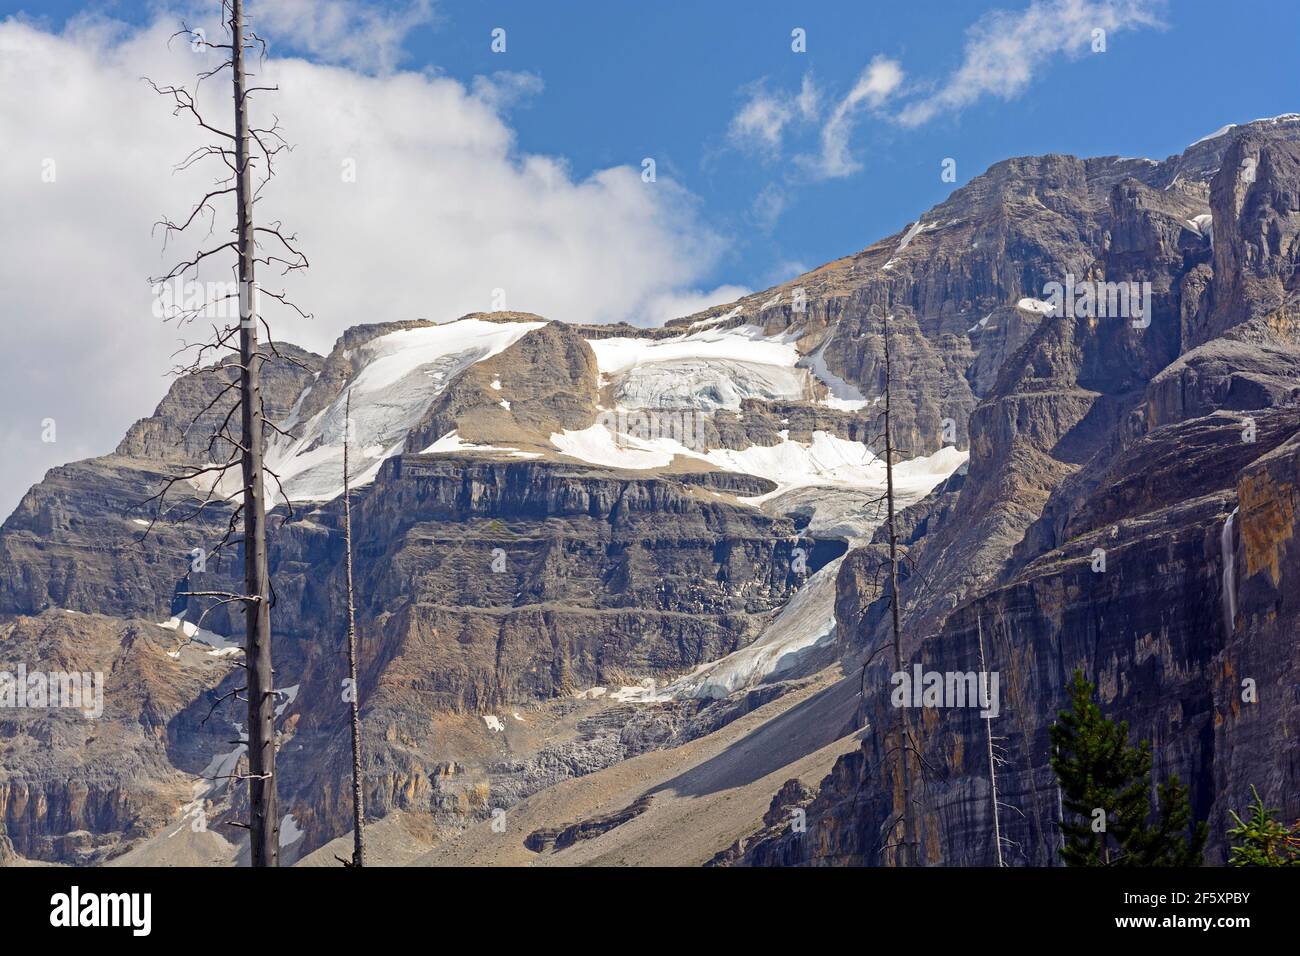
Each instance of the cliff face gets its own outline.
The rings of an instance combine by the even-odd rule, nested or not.
[[[788,283],[655,330],[574,327],[523,314],[476,315],[458,323],[401,322],[350,329],[326,358],[285,347],[268,364],[264,399],[285,432],[268,455],[293,500],[278,507],[271,543],[280,776],[288,859],[321,846],[350,828],[340,483],[342,435],[353,435],[355,553],[367,804],[373,816],[413,810],[446,835],[555,783],[657,748],[677,746],[781,697],[799,662],[868,661],[855,720],[832,733],[865,732],[819,786],[783,786],[751,839],[713,849],[720,864],[880,864],[901,799],[894,773],[885,542],[879,531],[878,409],[883,386],[883,316],[890,316],[896,444],[925,459],[900,468],[901,495],[918,503],[900,515],[900,600],[908,661],[934,671],[996,671],[1001,677],[997,718],[959,707],[909,712],[925,770],[915,788],[925,863],[993,863],[986,730],[1007,758],[997,775],[1010,863],[1053,864],[1055,799],[1046,736],[1076,666],[1097,682],[1105,709],[1154,743],[1157,776],[1182,775],[1221,855],[1224,813],[1256,784],[1269,802],[1297,815],[1297,472],[1300,468],[1300,322],[1296,308],[1300,122],[1277,120],[1201,142],[1164,162],[1048,156],[1000,162],[897,235]],[[180,592],[237,587],[238,554],[193,563],[224,531],[230,512],[214,505],[189,522],[152,521],[148,500],[177,469],[209,461],[205,424],[224,411],[218,372],[178,379],[154,415],[133,427],[114,455],[53,469],[0,528],[0,663],[105,674],[105,717],[88,723],[71,712],[1,711],[0,816],[16,853],[45,860],[104,862],[142,839],[188,826],[238,840],[244,795],[227,780],[242,764],[238,623],[225,608]],[[1050,309],[1050,285],[1138,285],[1144,314]],[[680,692],[679,676],[745,648],[716,702]],[[197,506],[202,489],[181,483],[172,500]],[[807,814],[806,833],[783,828],[791,806]]]
[[[365,708],[366,749],[374,767],[368,804],[378,815],[394,808],[437,811],[466,787],[481,787],[482,813],[520,783],[489,776],[493,760],[449,726],[482,725],[483,715],[515,723],[514,713],[540,701],[565,700],[592,688],[660,681],[735,650],[756,636],[768,613],[792,592],[793,526],[659,479],[609,477],[585,468],[528,462],[472,462],[409,456],[389,461],[355,514],[357,558],[362,687],[374,687]],[[294,733],[303,750],[287,749],[284,773],[308,836],[327,839],[346,831],[350,805],[338,787],[348,762],[343,707],[306,707]],[[345,672],[342,657],[321,653],[319,633],[338,633],[342,620],[339,540],[335,534],[330,555],[317,561],[282,545],[281,555],[316,567],[282,617],[302,646],[301,695],[307,702],[335,700]],[[430,770],[451,762],[461,766],[460,780],[430,780]],[[321,578],[323,560],[332,560],[335,570]],[[319,792],[332,781],[335,791],[326,799]],[[322,604],[330,626],[320,627]]]
[[[143,837],[175,820],[177,808],[193,799],[193,777],[179,768],[186,761],[177,749],[176,730],[184,723],[183,712],[227,677],[229,666],[195,648],[181,648],[175,634],[147,622],[52,609],[36,617],[17,617],[0,626],[0,668],[17,677],[19,663],[31,674],[50,671],[99,676],[103,680],[97,695],[83,694],[76,709],[44,710],[33,705],[0,707],[0,737],[5,741],[0,769],[0,815],[13,848],[24,857],[82,862],[93,861],[122,841]],[[103,710],[94,720],[84,715],[97,707]],[[181,749],[195,747],[200,741],[190,740]]]
[[[774,483],[740,473],[620,471],[489,449],[470,453],[390,456],[356,493],[354,516],[367,805],[376,817],[395,809],[421,811],[451,830],[544,784],[607,765],[671,735],[623,712],[612,731],[593,731],[589,719],[608,706],[587,691],[663,682],[749,643],[807,575],[844,550],[801,535],[793,520],[739,503],[734,496],[769,493]],[[225,506],[210,506],[190,521],[152,520],[165,476],[210,459],[206,448],[180,439],[189,420],[218,395],[220,374],[208,381],[179,380],[153,417],[135,425],[115,455],[55,469],[28,494],[0,532],[0,590],[4,659],[55,672],[89,655],[83,670],[106,674],[107,717],[94,722],[66,712],[20,711],[4,727],[13,741],[0,758],[0,810],[18,854],[49,860],[101,862],[162,827],[203,826],[237,841],[244,796],[224,780],[242,765],[238,621],[229,609],[181,592],[238,589],[238,554],[213,557],[196,569],[193,556],[219,539],[230,517]],[[270,540],[282,801],[302,853],[346,831],[350,823],[346,721],[341,500],[278,507]],[[599,387],[590,346],[570,328],[553,324],[537,329],[493,359],[469,365],[429,407],[413,432],[443,429],[491,441],[541,442],[553,430],[590,424]],[[271,360],[266,377],[268,408],[303,434],[307,409],[323,417],[361,370],[347,361],[294,354],[309,370]],[[181,482],[168,495],[181,515],[201,501],[201,488]],[[337,351],[357,351],[376,338],[350,333]],[[382,328],[384,334],[429,328],[417,324]]]
[[[921,569],[900,583],[909,661],[938,672],[989,671],[1000,675],[1000,711],[991,721],[965,706],[905,710],[920,756],[913,779],[922,860],[928,864],[995,864],[987,733],[1006,760],[996,768],[1005,859],[1011,866],[1056,864],[1058,799],[1049,763],[1048,729],[1066,700],[1065,687],[1077,667],[1097,685],[1103,710],[1152,743],[1157,779],[1176,773],[1191,786],[1193,810],[1211,824],[1207,862],[1226,860],[1227,811],[1249,801],[1251,783],[1288,817],[1298,814],[1297,611],[1283,584],[1300,571],[1294,547],[1300,385],[1296,249],[1300,242],[1298,147],[1290,132],[1265,123],[1221,144],[1221,166],[1201,168],[1212,181],[1188,195],[1208,197],[1214,248],[1197,247],[1184,207],[1153,192],[1162,176],[1115,185],[1103,240],[1077,268],[1083,273],[1150,278],[1155,305],[1149,329],[1093,318],[1046,318],[1023,348],[1003,365],[997,383],[971,416],[970,472],[957,498],[937,493],[914,510],[913,523],[926,531],[909,545],[907,566]],[[892,666],[873,662],[865,676],[861,716],[869,729],[860,751],[842,759],[808,808],[808,834],[772,833],[749,847],[742,863],[875,865],[888,861],[902,802],[893,750],[899,711],[890,704]],[[837,613],[867,655],[885,642],[887,597],[860,574],[842,578]],[[1169,160],[1185,178],[1192,165],[1186,156]],[[879,566],[878,544],[857,560]]]

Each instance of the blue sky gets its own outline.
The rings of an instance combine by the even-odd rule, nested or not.
[[[870,112],[859,115],[848,144],[860,169],[846,176],[818,179],[797,168],[790,157],[817,148],[818,122],[792,124],[779,156],[736,146],[728,126],[759,83],[768,94],[794,94],[810,73],[827,111],[877,55],[899,62],[909,89],[941,84],[962,62],[969,29],[991,10],[1024,11],[1028,2],[791,3],[772,0],[696,3],[642,3],[439,0],[402,41],[401,69],[436,70],[464,82],[502,70],[532,74],[541,85],[506,110],[520,151],[564,158],[576,180],[600,169],[655,157],[659,175],[683,185],[698,202],[701,216],[727,243],[703,284],[736,284],[755,289],[787,277],[794,266],[810,267],[859,249],[905,225],[954,188],[938,175],[944,158],[957,160],[957,186],[1006,156],[1051,152],[1165,157],[1224,124],[1296,110],[1300,4],[1241,0],[1188,0],[1148,5],[1165,25],[1112,32],[1104,54],[1045,55],[1024,89],[1009,100],[990,94],[911,129]],[[39,13],[51,23],[88,8],[128,20],[147,18],[151,10],[134,4],[48,2]],[[490,31],[497,26],[507,30],[506,53],[490,52]],[[792,53],[790,31],[797,26],[807,31],[807,53]],[[764,221],[760,196],[783,201],[775,221]],[[33,5],[0,0],[0,13],[31,12]],[[385,5],[397,15],[412,8],[408,2]],[[278,48],[294,47],[293,37],[284,37]]]

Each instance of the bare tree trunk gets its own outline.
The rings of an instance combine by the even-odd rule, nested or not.
[[[249,128],[245,87],[243,0],[231,0],[231,27],[235,118],[237,245],[241,320],[240,325],[243,510],[246,593],[253,599],[245,602],[250,804],[250,845],[252,866],[278,866],[279,822],[276,796],[274,708],[269,586],[263,464],[263,419],[259,385],[259,367],[262,360],[258,346],[259,301],[256,282],[253,213],[254,196],[249,158]]]
[[[1000,868],[1005,865],[1003,860],[1000,831],[999,801],[997,788],[996,767],[991,724],[991,717],[982,717],[986,722],[986,740],[992,798],[992,810],[997,864]],[[977,618],[977,625],[980,671],[982,679],[987,680],[987,674],[982,633],[982,619]]]
[[[364,801],[362,781],[359,704],[359,687],[357,677],[355,617],[349,466],[349,450],[351,434],[350,389],[345,402],[345,425],[343,479],[345,552],[348,626],[347,633],[350,692],[350,718],[351,722],[354,843],[352,867],[364,867]]]
[[[886,313],[884,321],[885,397],[884,420],[887,488],[886,486],[893,644],[895,672],[903,673],[898,582],[897,537],[895,521],[895,503],[893,473],[893,454],[891,418],[891,398],[892,376],[889,327],[889,318]],[[906,717],[906,707],[898,709],[898,751],[903,805],[902,816],[902,852],[899,857],[903,865],[916,865],[909,764],[910,760],[910,738]]]

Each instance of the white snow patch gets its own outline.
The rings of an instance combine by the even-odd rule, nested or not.
[[[210,649],[206,652],[209,656],[220,657],[232,656],[243,653],[244,647],[231,639],[202,628],[179,617],[172,617],[168,621],[158,624],[162,628],[179,632],[189,641],[205,645]],[[167,652],[173,659],[179,658],[179,651]]]
[[[601,424],[586,429],[551,434],[550,440],[562,453],[597,465],[637,470],[663,468],[677,455],[705,461],[724,471],[755,475],[772,480],[778,487],[769,494],[738,500],[755,505],[797,487],[827,486],[860,489],[883,489],[885,485],[885,463],[862,443],[847,440],[823,431],[814,431],[811,442],[794,441],[783,431],[781,443],[771,446],[754,445],[742,450],[714,449],[702,454],[668,438],[646,440],[627,435],[616,436]],[[894,470],[896,490],[920,490],[923,495],[967,461],[970,454],[947,445],[930,456],[898,463]]]
[[[673,700],[673,695],[658,691],[656,679],[647,677],[642,679],[637,685],[625,686],[607,696],[611,699],[626,703],[658,703],[667,702]]]
[[[279,847],[282,849],[291,845],[301,839],[304,833],[299,827],[292,813],[284,815],[279,830]]]
[[[240,734],[240,741],[232,752],[215,755],[200,773],[200,780],[194,784],[194,795],[196,800],[214,795],[229,786],[231,777],[235,772],[240,759],[247,753],[247,738],[240,724],[235,724],[236,731]]]
[[[895,254],[900,253],[905,250],[914,238],[922,232],[937,228],[938,223],[933,223],[927,226],[919,219],[909,228],[896,248]]]
[[[738,316],[742,313],[742,306],[737,306],[728,312],[722,315],[697,321],[690,324],[689,328],[702,328],[712,326],[729,320]]]
[[[1046,316],[1052,314],[1056,311],[1056,307],[1050,303],[1039,299],[1026,297],[1018,300],[1017,307],[1021,310]]]
[[[281,428],[288,431],[295,427],[298,422],[302,406],[313,389],[315,381],[319,378],[319,372],[317,372],[313,380],[313,384],[306,387],[298,396],[293,405],[287,418],[281,424]]]
[[[738,499],[743,502],[757,504],[795,488],[827,486],[854,489],[884,490],[886,484],[885,463],[862,443],[846,440],[825,432],[816,431],[810,444],[786,439],[776,446],[753,446],[742,451],[720,449],[709,452],[707,460],[724,470],[752,474],[769,479],[777,484],[777,489],[767,495]],[[946,445],[931,456],[913,459],[894,465],[894,480],[896,493],[925,495],[969,459],[969,453]]]
[[[483,719],[489,731],[498,732],[504,731],[505,727],[502,721],[496,715],[483,715]]]
[[[669,698],[720,698],[794,666],[805,651],[833,639],[835,627],[834,609],[836,576],[843,560],[841,556],[818,570],[780,611],[753,643],[716,661],[703,665],[664,688],[664,695]]]
[[[616,435],[603,425],[598,423],[585,429],[575,430],[567,429],[561,433],[553,433],[549,440],[561,453],[586,462],[613,468],[624,468],[638,470],[661,468],[671,463],[674,455],[683,454],[699,457],[683,445],[671,439],[644,440],[630,435]]]
[[[342,492],[342,457],[347,391],[352,393],[353,448],[363,449],[359,473],[351,480],[354,487],[372,482],[383,460],[402,451],[407,433],[417,424],[432,400],[465,368],[501,352],[543,323],[500,323],[469,319],[434,326],[402,330],[382,335],[355,350],[354,361],[362,370],[330,406],[315,415],[304,425],[302,437],[295,440],[277,436],[268,449],[267,466],[278,474],[290,500],[331,500]]]
[[[824,356],[825,347],[829,344],[829,338],[809,356],[803,362],[821,382],[827,386],[831,396],[820,401],[823,406],[844,411],[858,411],[870,404],[857,387],[841,378],[831,371],[826,364]]]
[[[992,312],[981,319],[968,330],[968,334],[973,333],[982,328],[986,328],[988,323],[992,316]]]
[[[1191,143],[1187,148],[1191,148],[1202,143],[1221,137],[1236,127],[1236,124],[1228,124],[1215,131]]]
[[[1213,247],[1213,219],[1212,214],[1199,214],[1186,222],[1200,235],[1211,243],[1211,247]]]
[[[452,430],[424,449],[420,454],[433,454],[470,451],[495,451],[518,452],[518,449],[486,445],[478,445],[466,442],[460,439],[457,430]]]
[[[275,717],[280,717],[295,700],[298,695],[300,688],[300,684],[296,684],[282,689],[273,689],[272,694],[285,697],[284,702],[275,707],[274,714]]]
[[[899,255],[908,247],[915,237],[922,233],[939,228],[940,224],[937,222],[926,225],[921,220],[917,220],[906,232],[896,248],[893,255],[882,268],[886,270],[891,269],[898,260]]]
[[[1274,117],[1267,117],[1254,120],[1251,124],[1265,122],[1275,125],[1300,121],[1300,113],[1285,113]],[[1237,124],[1228,124],[1188,145],[1189,149],[1201,143],[1216,139],[1237,128]]]
[[[490,387],[494,390],[500,391],[502,389],[502,385],[500,379],[496,378],[490,383]]]
[[[836,582],[842,556],[818,570],[768,624],[753,643],[729,655],[699,667],[663,688],[656,697],[687,698],[718,698],[781,674],[798,664],[810,650],[834,639]],[[946,447],[928,458],[905,462],[895,467],[895,482],[899,508],[921,500],[940,481],[966,461],[967,453]],[[874,521],[859,511],[860,523],[850,533],[850,542],[865,540],[879,523],[880,515]]]

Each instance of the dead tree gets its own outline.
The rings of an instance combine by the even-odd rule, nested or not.
[[[198,76],[193,92],[182,86],[149,86],[174,103],[173,115],[187,115],[216,140],[191,152],[176,168],[187,169],[205,160],[221,162],[223,175],[182,221],[160,221],[165,243],[207,219],[211,236],[218,216],[214,202],[224,197],[234,198],[231,239],[200,251],[150,282],[158,285],[197,277],[200,264],[224,253],[233,254],[237,292],[201,296],[201,301],[170,309],[165,318],[185,327],[228,301],[238,299],[238,321],[214,320],[210,339],[182,346],[176,374],[217,374],[224,383],[209,405],[194,417],[191,427],[213,408],[220,416],[223,401],[231,404],[208,438],[209,462],[167,479],[161,491],[150,500],[155,506],[154,519],[189,520],[211,506],[233,506],[225,533],[208,555],[237,544],[243,551],[243,592],[185,591],[183,596],[216,598],[215,606],[240,604],[244,611],[248,738],[248,773],[239,775],[249,783],[251,865],[278,866],[279,822],[276,794],[271,612],[274,597],[268,568],[266,482],[265,458],[266,432],[285,433],[267,419],[259,386],[260,368],[270,354],[287,361],[276,349],[260,307],[263,294],[304,315],[283,292],[262,291],[255,276],[258,264],[288,273],[308,266],[294,235],[286,235],[278,222],[256,227],[254,213],[260,193],[273,176],[275,156],[288,148],[277,122],[268,127],[253,126],[249,118],[249,95],[276,87],[248,85],[247,51],[267,52],[265,42],[244,23],[243,0],[221,0],[227,43],[211,43],[202,32],[185,27],[172,37],[185,37],[196,52],[222,51],[222,63]],[[230,69],[233,89],[233,132],[207,120],[198,100],[202,84]],[[200,502],[179,516],[167,497],[176,485],[202,485]],[[232,488],[226,478],[237,470],[240,484]],[[236,413],[239,417],[239,435],[231,429]]]
[[[345,420],[343,472],[344,523],[347,602],[347,635],[349,674],[351,739],[352,745],[352,774],[354,837],[354,848],[351,866],[364,867],[364,800],[362,780],[359,703],[359,691],[357,668],[352,536],[349,465],[349,450],[352,427],[350,408],[351,391],[349,389],[345,404]]]
[[[899,595],[899,561],[893,464],[901,450],[895,447],[892,425],[892,396],[893,376],[889,316],[882,313],[884,360],[882,391],[884,402],[882,431],[867,440],[869,444],[876,447],[883,443],[886,472],[886,492],[865,504],[885,505],[885,525],[888,541],[888,592],[890,608],[892,641],[882,644],[862,661],[860,682],[860,693],[865,705],[867,672],[875,659],[882,652],[892,649],[895,673],[904,673],[903,665]],[[924,764],[910,732],[904,707],[898,707],[895,729],[897,744],[886,750],[886,759],[891,752],[896,755],[903,807],[890,821],[887,830],[890,836],[901,823],[902,837],[880,846],[880,854],[894,848],[896,861],[902,865],[914,865],[917,859],[911,783],[910,760],[914,756]],[[925,579],[913,561],[909,562],[913,573]],[[855,791],[853,804],[856,809],[857,795]],[[879,566],[875,583],[879,586]]]
[[[896,516],[893,473],[894,455],[892,428],[892,372],[889,315],[885,314],[883,323],[884,351],[884,437],[886,474],[887,530],[889,550],[889,577],[892,637],[895,673],[903,673],[899,594]],[[905,707],[898,707],[897,748],[903,807],[901,813],[902,835],[899,858],[902,865],[916,865],[916,852],[909,765],[912,747]]]
[[[996,769],[999,759],[995,751],[991,720],[991,716],[985,716],[986,741],[991,793],[991,802],[997,866],[1004,867],[1000,821],[1000,810]],[[987,675],[982,628],[982,619],[977,618],[977,627],[980,675]]]

